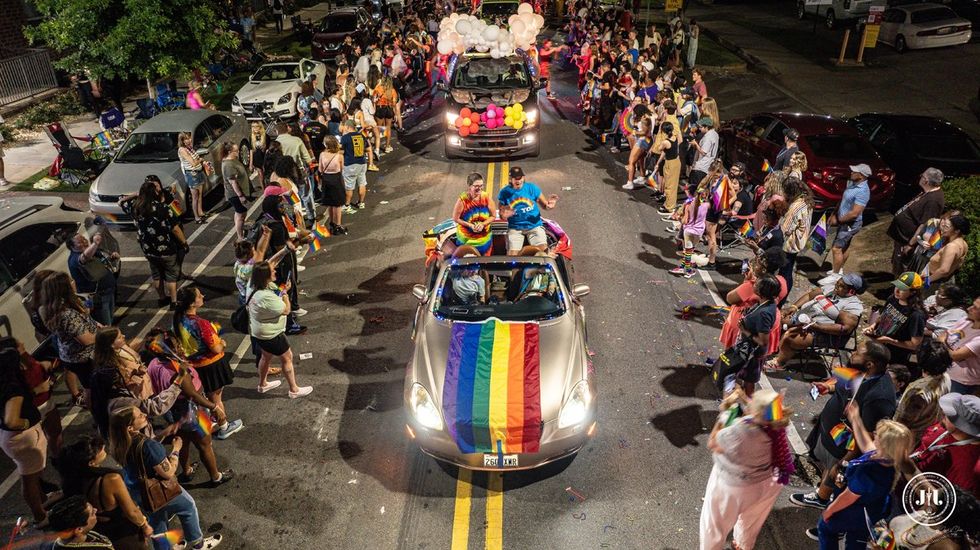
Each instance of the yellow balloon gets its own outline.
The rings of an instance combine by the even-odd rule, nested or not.
[[[510,115],[506,116],[504,122],[506,126],[510,127],[514,125],[514,119]]]
[[[527,113],[523,111],[520,113],[520,117],[522,121],[526,121],[527,119]]]
[[[513,108],[515,112],[519,113],[523,111],[523,108],[522,104],[518,103],[513,105]]]
[[[507,106],[504,110],[506,118],[512,116],[513,112],[513,107],[511,106]]]
[[[514,123],[514,128],[518,130],[519,130],[524,126],[524,122],[519,120]]]

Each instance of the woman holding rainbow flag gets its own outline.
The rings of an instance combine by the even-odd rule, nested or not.
[[[724,548],[729,533],[734,529],[734,548],[741,550],[751,549],[783,486],[787,484],[795,468],[786,433],[792,411],[783,407],[783,395],[770,390],[758,390],[748,401],[739,389],[725,398],[720,407],[721,412],[708,440],[714,463],[707,485],[700,517],[700,550],[716,550]],[[747,411],[745,416],[739,417],[743,410]]]

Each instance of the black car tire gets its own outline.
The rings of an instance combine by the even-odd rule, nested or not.
[[[903,35],[898,35],[895,40],[894,49],[895,47],[896,52],[901,53],[905,53],[908,49],[907,45],[906,40]]]

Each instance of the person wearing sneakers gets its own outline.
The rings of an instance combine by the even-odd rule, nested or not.
[[[513,256],[536,252],[544,252],[547,248],[547,238],[540,215],[539,206],[550,210],[556,206],[559,196],[554,194],[545,198],[540,188],[532,182],[525,182],[525,174],[521,167],[511,167],[509,174],[510,178],[508,185],[499,190],[497,199],[500,209],[501,217],[508,221],[507,246],[507,254]],[[525,247],[525,239],[529,246]]]
[[[921,294],[924,284],[922,277],[915,272],[905,272],[892,282],[894,289],[893,294],[887,298],[879,314],[864,331],[864,335],[888,347],[890,351],[892,364],[910,365],[913,377],[917,378],[921,373],[918,367],[909,363],[910,354],[919,347],[924,335],[926,315]]]
[[[851,173],[837,210],[830,217],[828,221],[831,226],[837,226],[837,233],[831,250],[832,256],[832,270],[826,274],[843,273],[844,265],[848,258],[850,242],[863,226],[863,213],[871,197],[868,179],[872,174],[871,168],[866,164],[850,165]]]
[[[310,394],[313,390],[312,386],[299,386],[296,381],[293,365],[293,355],[286,334],[286,318],[291,310],[289,295],[291,281],[287,280],[281,289],[273,281],[273,268],[268,262],[262,261],[254,266],[246,300],[250,323],[249,333],[262,352],[259,364],[259,383],[257,388],[260,393],[264,393],[281,385],[281,380],[268,381],[269,369],[273,357],[279,358],[283,372],[289,386],[289,398],[298,398]]]
[[[342,171],[346,195],[346,200],[343,212],[349,214],[356,213],[358,209],[365,209],[365,202],[367,182],[366,176],[368,156],[366,139],[362,133],[357,131],[353,122],[349,119],[343,122],[341,126],[343,134],[340,141],[344,156]],[[355,208],[351,203],[355,188],[357,188],[359,200]]]
[[[688,278],[693,277],[696,273],[693,262],[693,255],[695,246],[700,240],[705,230],[705,221],[709,207],[709,201],[704,190],[684,205],[682,236],[684,247],[684,255],[681,266],[671,269],[670,273]]]
[[[880,420],[892,418],[896,410],[897,403],[893,381],[886,371],[891,358],[887,347],[874,341],[861,342],[848,359],[848,367],[861,372],[863,379],[855,392],[852,384],[846,384],[833,378],[825,382],[813,383],[820,394],[830,393],[830,397],[818,417],[817,423],[806,440],[810,455],[822,470],[821,482],[814,491],[807,493],[796,493],[790,496],[790,501],[797,506],[825,509],[830,503],[830,498],[836,488],[835,482],[841,461],[857,458],[861,452],[856,446],[850,425],[847,421],[845,409],[849,403],[855,403],[859,409],[863,427],[869,434],[873,433]]]

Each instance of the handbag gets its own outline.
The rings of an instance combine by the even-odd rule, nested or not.
[[[136,452],[139,465],[140,483],[140,488],[144,506],[152,513],[157,511],[163,507],[182,492],[182,488],[176,478],[166,479],[160,479],[148,476],[146,470],[142,452],[143,451],[144,439],[137,446]]]
[[[250,320],[248,309],[248,305],[257,290],[253,290],[243,305],[239,306],[231,316],[231,325],[236,330],[247,335],[249,334]]]
[[[744,338],[740,338],[735,345],[725,350],[712,365],[712,381],[719,392],[724,392],[727,377],[733,376],[745,366],[752,357],[759,346],[750,339]]]

